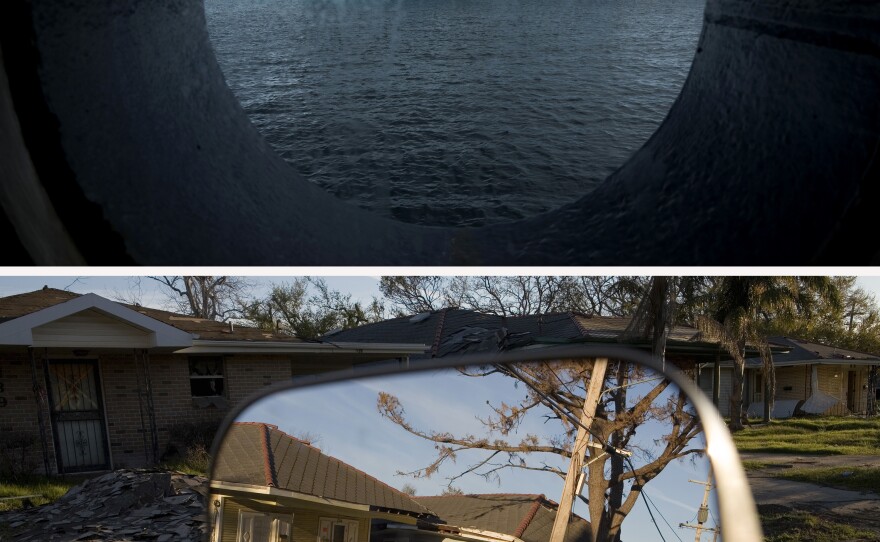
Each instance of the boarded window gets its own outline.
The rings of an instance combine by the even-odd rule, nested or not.
[[[319,542],[357,542],[358,525],[357,521],[334,518],[319,518]]]
[[[189,367],[191,394],[194,397],[199,397],[222,396],[224,393],[224,384],[223,361],[222,357],[191,357],[189,360]]]

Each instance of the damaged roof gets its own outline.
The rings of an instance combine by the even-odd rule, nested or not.
[[[317,448],[280,430],[274,425],[252,422],[239,422],[231,425],[225,436],[221,450],[214,462],[214,479],[219,481],[278,488],[302,494],[355,504],[367,505],[374,509],[401,511],[420,516],[432,516],[426,507],[400,491],[339,460],[324,454]]]
[[[477,495],[454,495],[413,498],[430,509],[447,523],[462,528],[470,528],[507,534],[521,539],[527,542],[545,542],[549,540],[558,505],[543,495],[515,494],[481,494]],[[565,542],[585,542],[591,540],[589,522],[573,513],[566,534]]]
[[[436,357],[502,350],[536,344],[593,343],[611,343],[650,348],[650,340],[626,335],[632,319],[624,317],[593,316],[575,312],[562,312],[533,315],[504,317],[458,308],[447,308],[434,311],[391,319],[331,333],[322,337],[325,342],[342,341],[363,342],[380,341],[402,343],[411,342],[432,345],[425,357]],[[667,342],[667,357],[684,356],[691,358],[701,356],[728,357],[716,342],[705,342],[697,328],[679,325],[671,330]]]

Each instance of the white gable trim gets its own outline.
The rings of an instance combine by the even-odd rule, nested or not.
[[[39,346],[34,344],[33,329],[83,311],[92,309],[146,332],[151,336],[150,347],[185,348],[191,346],[193,341],[191,334],[168,325],[130,309],[120,304],[97,295],[90,293],[18,318],[0,324],[0,345]]]

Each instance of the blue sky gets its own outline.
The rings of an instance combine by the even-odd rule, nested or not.
[[[36,290],[46,285],[79,293],[91,292],[110,298],[135,287],[137,275],[141,275],[139,282],[143,293],[142,301],[144,305],[160,308],[166,300],[157,283],[146,277],[144,273],[159,274],[185,273],[218,274],[225,272],[249,277],[266,291],[274,283],[289,282],[292,276],[323,276],[331,288],[351,294],[354,299],[369,301],[375,296],[380,297],[379,279],[382,274],[442,274],[446,275],[483,273],[497,275],[532,274],[577,274],[578,270],[566,269],[504,268],[476,269],[466,268],[441,268],[437,269],[409,268],[392,269],[360,268],[338,268],[294,269],[285,275],[283,269],[267,268],[199,269],[164,269],[144,270],[140,268],[123,268],[116,272],[112,269],[90,268],[0,268],[0,297]],[[694,274],[698,273],[749,274],[797,274],[858,275],[860,285],[880,299],[880,268],[808,268],[804,269],[772,268],[749,268],[745,269],[641,268],[607,269],[586,268],[579,271],[583,274]]]

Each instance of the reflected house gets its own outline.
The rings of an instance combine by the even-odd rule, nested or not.
[[[215,459],[210,498],[213,542],[263,541],[328,542],[440,542],[447,540],[482,542],[547,542],[557,506],[542,495],[521,495],[509,494],[412,497],[339,460],[324,454],[308,443],[287,434],[270,424],[243,422],[231,426]],[[584,542],[590,539],[589,522],[573,514],[565,542]]]
[[[171,448],[186,446],[186,432],[215,427],[233,407],[264,386],[298,376],[347,368],[378,359],[401,358],[424,351],[426,346],[306,342],[280,333],[115,302],[97,295],[46,288],[37,291],[0,298],[0,425],[2,452],[19,457],[18,471],[43,471],[48,474],[97,471],[155,464]]]
[[[773,418],[786,418],[795,415],[846,415],[867,412],[869,398],[878,400],[878,382],[876,376],[873,384],[869,383],[872,367],[875,374],[880,366],[880,357],[870,354],[787,337],[770,337],[767,342],[785,348],[787,352],[774,353],[773,360],[776,376],[776,392],[774,398]],[[747,358],[744,379],[744,405],[748,405],[748,415],[754,417],[762,416],[764,399],[763,362],[759,357]],[[722,415],[728,415],[732,368],[732,363],[726,360],[722,365],[719,390],[721,399],[719,405]],[[708,394],[713,393],[712,374],[704,371],[699,375],[698,384]]]

